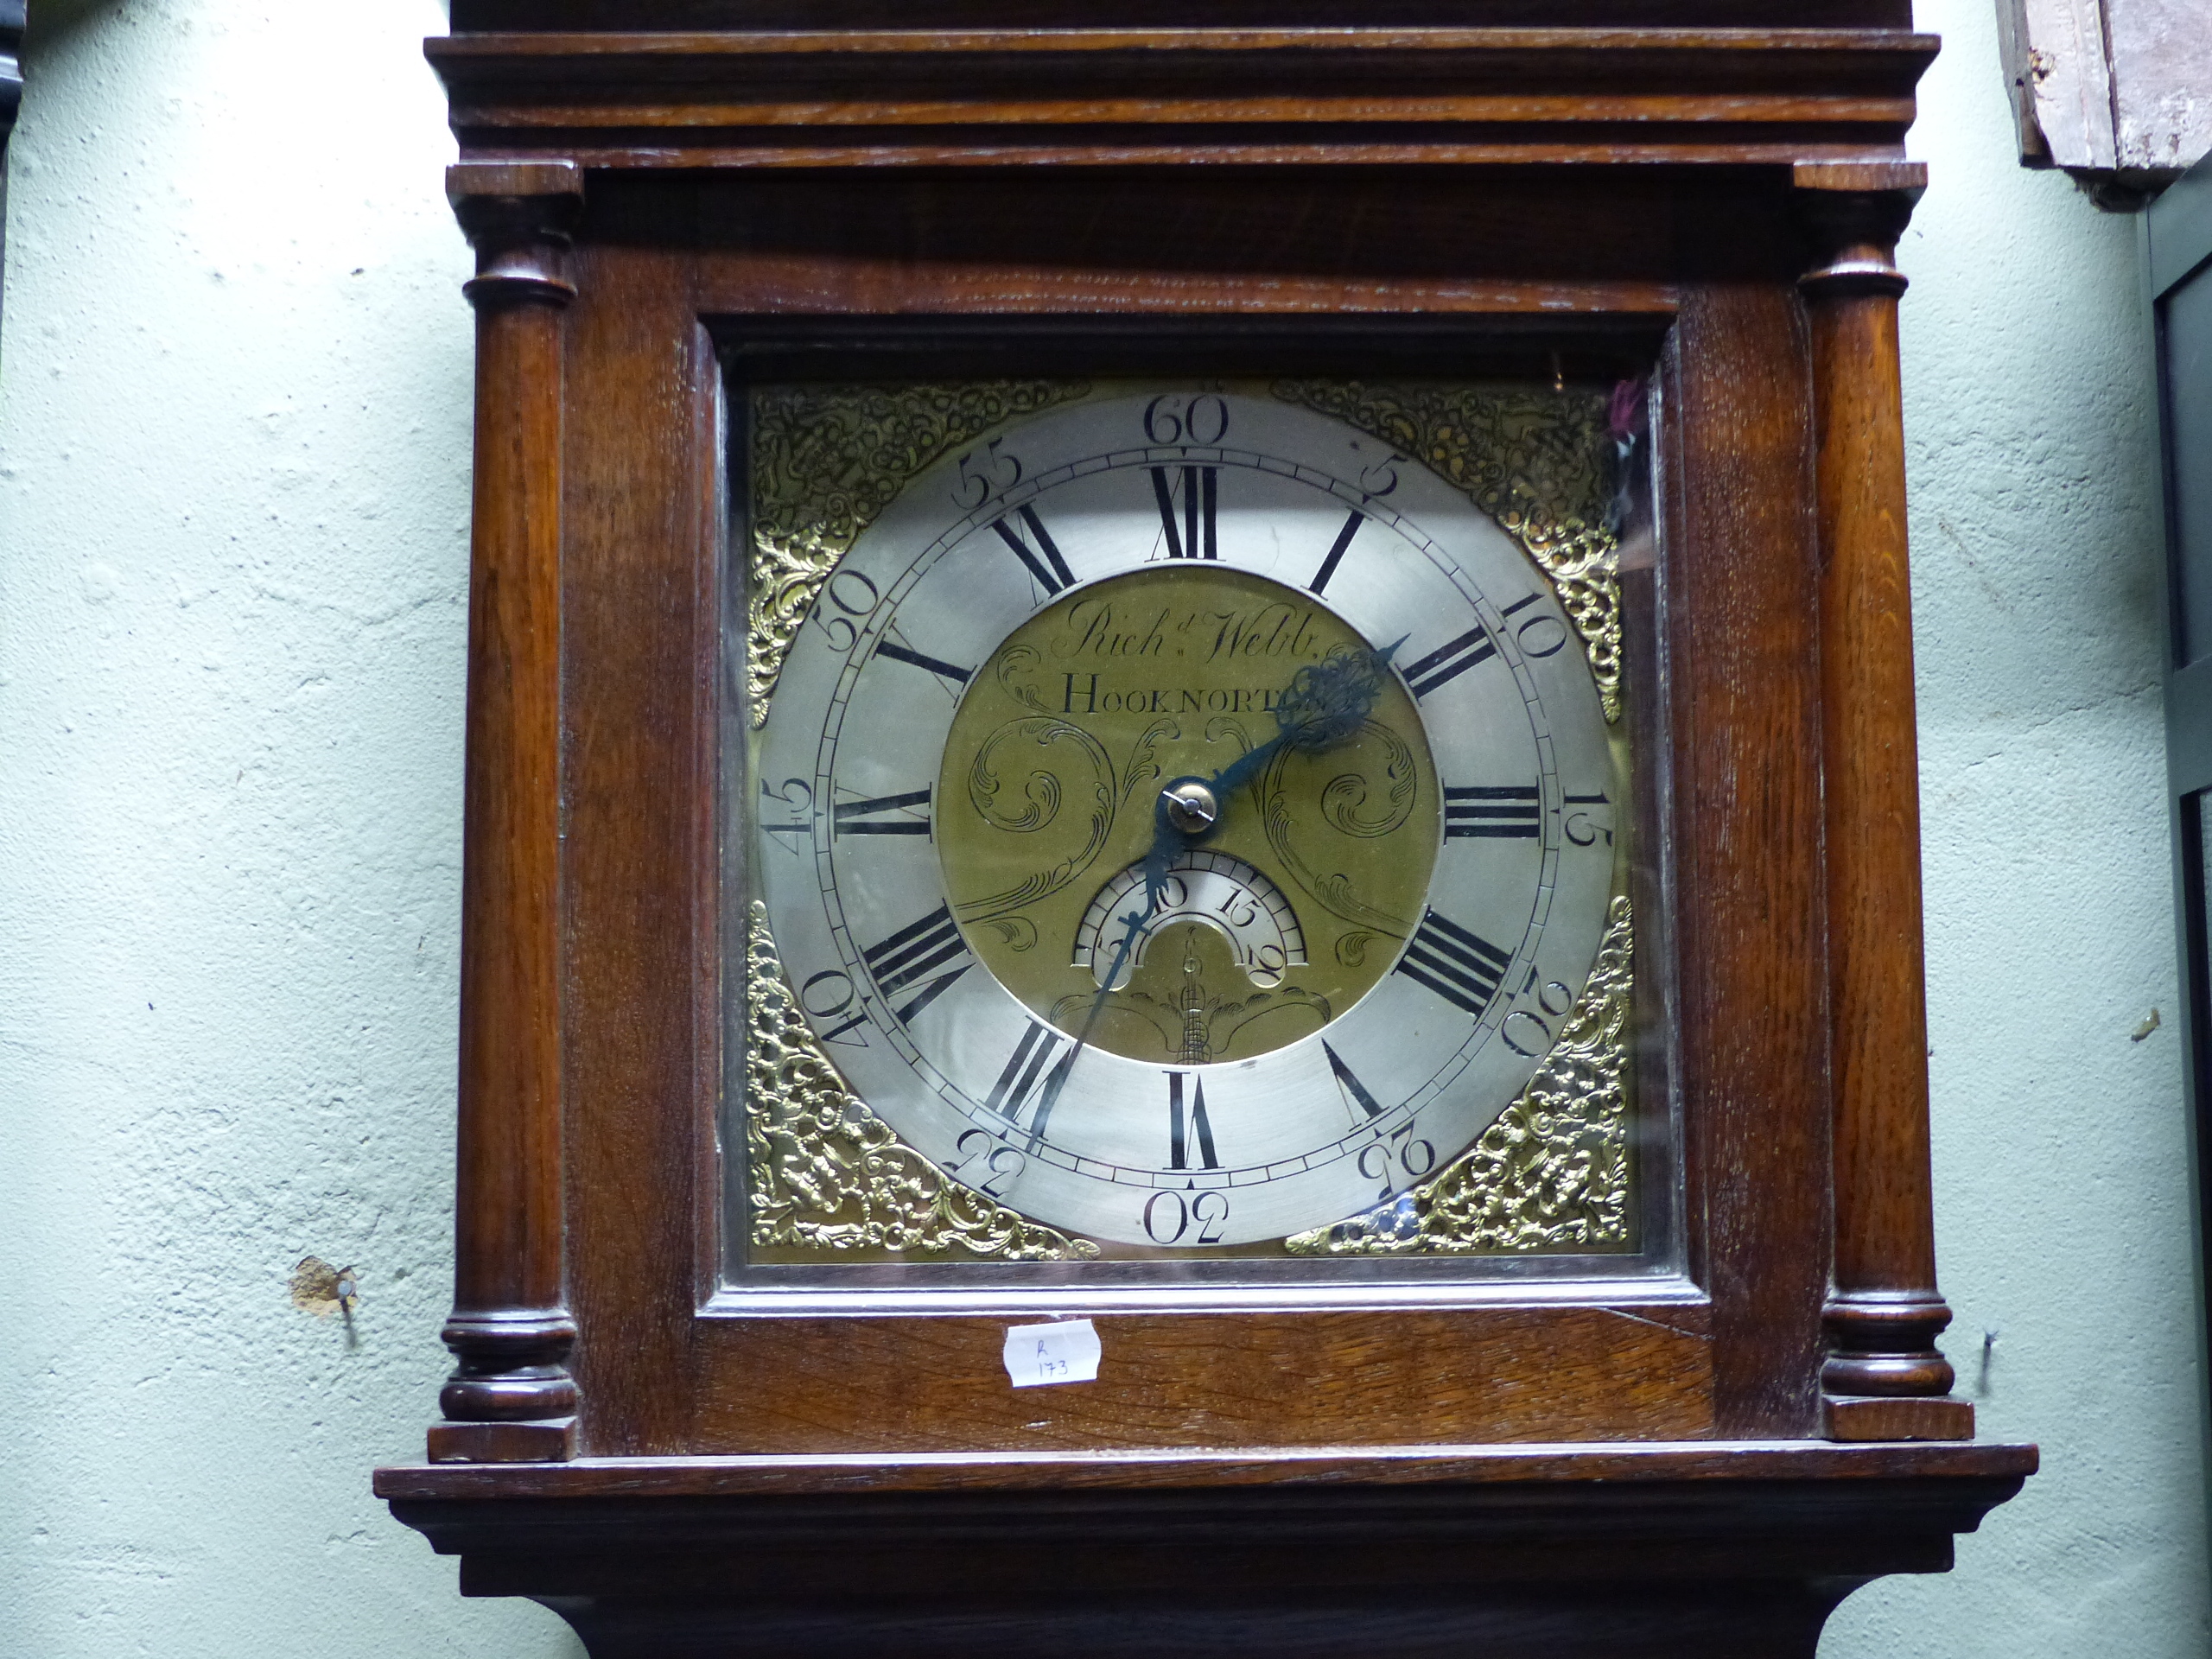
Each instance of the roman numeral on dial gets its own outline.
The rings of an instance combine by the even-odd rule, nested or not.
[[[1169,1090],[1170,1143],[1169,1169],[1179,1170],[1195,1168],[1216,1169],[1220,1168],[1205,1101],[1202,1079],[1191,1073],[1171,1071],[1166,1073]],[[1187,1160],[1193,1151],[1201,1160],[1194,1166]],[[1190,1081],[1187,1122],[1185,1079]]]
[[[1034,1106],[1027,1133],[1033,1138],[1042,1139],[1052,1109],[1077,1050],[1073,1045],[1056,1065],[1051,1063],[1066,1040],[1052,1028],[1032,1020],[984,1103],[986,1109],[999,1113],[1019,1128],[1022,1112]]]
[[[1370,1120],[1380,1116],[1384,1109],[1325,1039],[1322,1046],[1331,1069],[1347,1102],[1357,1108],[1363,1120]]]
[[[1496,994],[1512,958],[1510,954],[1453,923],[1432,908],[1427,911],[1395,971],[1408,977],[1478,1019]]]
[[[1032,506],[1023,505],[1016,513],[997,520],[991,527],[1016,556],[1048,596],[1055,595],[1075,580],[1063,557]],[[1021,532],[1026,526],[1027,539]]]
[[[975,964],[946,905],[941,903],[936,909],[863,952],[863,959],[887,1001],[911,986],[918,987],[904,1006],[893,1006],[899,1020],[908,1024]],[[940,975],[936,971],[957,960],[959,965]]]
[[[1445,838],[1535,838],[1539,834],[1541,805],[1539,790],[1533,786],[1445,788]]]
[[[1177,468],[1154,467],[1149,468],[1169,557],[1217,560],[1217,467],[1184,465]],[[1177,486],[1170,482],[1171,471],[1180,472],[1180,527],[1178,523]]]
[[[1365,516],[1356,510],[1351,512],[1309,586],[1310,590],[1317,594],[1323,593],[1361,526],[1365,521]]]
[[[922,669],[937,675],[957,685],[965,685],[973,671],[963,669],[940,659],[910,649],[893,641],[884,640],[876,646],[876,655]]]
[[[1479,625],[1408,665],[1403,672],[1416,697],[1424,697],[1461,674],[1495,656],[1496,645]]]
[[[837,804],[834,810],[834,836],[839,839],[849,835],[927,836],[932,828],[927,810],[932,791],[927,787],[915,791]],[[924,809],[923,816],[918,818],[899,815],[918,807]]]

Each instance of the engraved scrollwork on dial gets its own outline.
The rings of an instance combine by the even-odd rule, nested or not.
[[[963,919],[982,924],[1060,891],[1090,868],[1104,845],[1116,815],[1113,763],[1101,743],[1080,728],[1052,715],[1036,715],[1005,722],[983,741],[968,772],[968,798],[981,821],[996,832],[1027,836],[1051,830],[1061,818],[1063,804],[1073,806],[1066,827],[1078,829],[1083,838],[1065,856],[1036,868],[1014,886],[958,906]],[[1069,757],[1065,771],[1059,757]]]
[[[1548,576],[1584,644],[1606,721],[1618,721],[1621,710],[1621,617],[1617,572],[1618,542],[1606,512],[1616,486],[1604,458],[1614,452],[1607,431],[1608,400],[1605,394],[1573,389],[1557,392],[1520,385],[1436,386],[1357,382],[1281,380],[1272,387],[1276,397],[1343,419],[1419,461],[1464,491],[1516,539]]]
[[[838,1253],[873,1250],[919,1253],[957,1252],[999,1262],[1051,1261],[1096,1256],[1097,1245],[1034,1222],[950,1177],[909,1147],[850,1091],[803,1017],[784,973],[763,905],[755,901],[749,909],[745,1135],[750,1183],[751,1238],[755,1246],[804,1248]],[[982,1151],[986,1183],[999,1174]]]
[[[1405,827],[1413,814],[1421,778],[1413,747],[1388,725],[1370,720],[1363,721],[1355,736],[1323,759],[1287,749],[1279,753],[1255,785],[1264,835],[1283,868],[1304,891],[1332,913],[1367,932],[1401,940],[1411,931],[1411,920],[1366,901],[1345,865],[1364,866],[1366,860],[1344,857],[1345,842],[1375,842]],[[1363,940],[1354,947],[1347,963],[1363,960]]]
[[[1581,998],[1522,1094],[1464,1155],[1433,1179],[1369,1212],[1286,1238],[1285,1249],[1294,1255],[1344,1255],[1615,1250],[1629,1246],[1626,1046],[1631,999],[1632,929],[1629,899],[1615,896],[1599,953]]]
[[[1033,380],[958,385],[761,387],[749,397],[752,517],[749,530],[747,676],[752,725],[760,727],[785,658],[821,587],[854,543],[911,480],[957,446],[1012,420],[1089,394],[1084,383]]]

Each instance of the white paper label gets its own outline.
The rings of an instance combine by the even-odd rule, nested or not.
[[[1090,1320],[1084,1319],[1009,1328],[1006,1334],[1002,1358],[1014,1388],[1096,1381],[1102,1351],[1099,1338]]]

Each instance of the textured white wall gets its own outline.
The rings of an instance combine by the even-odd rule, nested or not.
[[[461,1601],[453,1571],[367,1493],[373,1464],[416,1457],[446,1366],[435,1333],[448,1303],[471,325],[456,285],[471,267],[440,191],[452,146],[419,41],[445,25],[433,0],[332,7],[282,0],[36,1],[28,68],[38,86],[13,143],[0,372],[0,1653],[10,1659],[410,1659],[580,1653],[556,1618],[531,1605]],[[308,1253],[362,1267],[364,1298],[353,1332],[289,1306],[285,1275]]]
[[[343,9],[255,0],[35,0],[29,97],[15,143],[0,353],[0,1654],[43,1659],[573,1656],[556,1620],[531,1606],[460,1601],[451,1570],[366,1496],[368,1467],[416,1454],[440,1376],[447,1279],[469,333],[456,287],[467,259],[437,194],[450,143],[418,41],[444,25],[431,0]],[[1937,179],[1903,252],[1920,624],[1939,1220],[1963,1388],[1979,1392],[1986,1433],[2041,1440],[2047,1471],[1963,1548],[1954,1575],[1877,1585],[1845,1605],[1823,1656],[2193,1657],[2207,1644],[2198,1381],[2174,1027],[2127,1040],[2151,1005],[2173,1012],[2153,625],[2152,501],[2133,225],[2098,215],[2061,179],[2015,169],[1986,0],[1942,0],[1923,20],[1948,35],[1915,140]],[[365,1299],[353,1332],[289,1306],[283,1278],[308,1251],[363,1267]]]

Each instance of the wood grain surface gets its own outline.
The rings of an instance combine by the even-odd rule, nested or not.
[[[535,1595],[569,1619],[600,1659],[772,1654],[958,1656],[1000,1641],[1102,1659],[1175,1653],[1318,1659],[1376,1646],[1422,1659],[1479,1653],[1490,1659],[1812,1659],[1824,1617],[1847,1592],[1878,1573],[1945,1570],[1955,1532],[1971,1530],[2035,1465],[2027,1448],[1795,1444],[1611,1447],[1405,1446],[1382,1458],[1344,1447],[1246,1455],[1132,1453],[1048,1459],[631,1460],[537,1470],[391,1470],[379,1478],[397,1514],[461,1561],[465,1593]]]
[[[585,1459],[522,1469],[489,1469],[449,1464],[388,1467],[377,1471],[375,1491],[385,1498],[596,1497],[972,1490],[1167,1489],[1198,1486],[1700,1482],[1725,1489],[1733,1483],[1783,1479],[1877,1480],[2023,1478],[2038,1466],[2036,1448],[2008,1444],[1832,1444],[1824,1441],[1704,1441],[1600,1446],[1423,1443],[1393,1446],[1256,1446],[1239,1451],[1141,1448],[1044,1453],[868,1453],[786,1457]]]
[[[461,1363],[440,1397],[445,1416],[457,1425],[568,1416],[576,1393],[563,1362],[575,1331],[563,1304],[560,890],[563,429],[563,311],[573,292],[559,267],[582,187],[573,168],[461,166],[448,178],[455,209],[480,257],[467,294],[478,314],[462,877],[454,1305],[442,1336]],[[529,1437],[448,1426],[442,1433],[445,1452],[507,1458]]]
[[[1827,1269],[1826,1107],[1809,384],[1786,187],[1724,189],[1667,174],[1640,192],[1568,191],[1516,171],[1470,193],[1425,177],[1352,194],[1308,186],[1291,226],[1270,232],[1217,175],[1168,181],[1088,175],[1042,185],[963,179],[595,186],[569,324],[564,582],[569,1211],[587,1453],[631,1455],[1159,1445],[1632,1439],[1817,1433],[1818,1309]],[[904,340],[960,356],[962,318],[1020,312],[1082,329],[1052,349],[1119,365],[1113,323],[1267,317],[1271,362],[1332,351],[1327,328],[1384,313],[1454,328],[1466,364],[1495,346],[1442,289],[1515,294],[1536,268],[1568,271],[1546,317],[1573,349],[1651,354],[1679,305],[1660,406],[1671,505],[1654,568],[1667,622],[1648,636],[1673,667],[1647,740],[1675,759],[1654,771],[1656,893],[1676,895],[1655,984],[1677,985],[1689,1280],[1663,1308],[1605,1288],[1533,1305],[1506,1289],[1354,1310],[1098,1312],[1111,1360],[1097,1386],[1013,1395],[996,1359],[1006,1317],[882,1306],[856,1293],[842,1313],[777,1318],[728,1293],[703,1313],[717,1253],[721,868],[706,802],[718,762],[722,550],[718,368],[707,324],[729,351],[771,336],[788,353],[806,327],[912,318]],[[1607,238],[1585,237],[1577,209],[1607,200],[1621,210]],[[1651,311],[1611,310],[1625,284],[1639,285]],[[653,225],[681,225],[687,246],[655,245]]]
[[[1466,163],[1522,161],[1767,162],[1901,155],[1916,80],[1935,53],[1935,38],[1897,29],[1389,27],[1363,19],[1362,27],[821,28],[639,33],[472,33],[430,41],[429,55],[448,87],[453,125],[469,153],[559,155],[597,168],[919,166]]]
[[[1717,1431],[1725,1436],[1808,1434],[1817,1431],[1818,1313],[1829,1263],[1827,1046],[1815,562],[1810,499],[1811,413],[1802,316],[1786,287],[1732,283],[1703,288],[1687,298],[1663,364],[1660,497],[1665,505],[1662,563],[1669,709],[1677,1050],[1687,1125],[1692,1270],[1715,1299]]]
[[[1918,1065],[1918,919],[1894,303],[1886,240],[1836,231],[1835,206],[1895,194],[1916,79],[1935,50],[1900,0],[1592,0],[1568,26],[1532,0],[454,0],[454,37],[430,43],[471,175],[481,313],[465,923],[458,1392],[431,1465],[379,1472],[397,1514],[462,1560],[467,1593],[534,1595],[570,1618],[595,1656],[969,1654],[994,1642],[1082,1655],[1433,1655],[1811,1659],[1827,1611],[1867,1577],[1948,1567],[1953,1537],[2018,1488],[2034,1450],[1928,1439],[1962,1430],[1964,1402],[1927,1397],[1936,1295]],[[1185,1284],[1156,1299],[1071,1283],[980,1294],[814,1287],[801,1301],[724,1280],[728,1013],[746,824],[723,810],[734,607],[727,397],[750,376],[871,379],[1119,372],[1562,377],[1640,384],[1651,414],[1649,477],[1624,521],[1643,1249],[1611,1279],[1329,1284],[1263,1300]],[[1104,1352],[1095,1382],[1013,1391],[1000,1363],[1007,1325],[1040,1315],[1092,1317]],[[590,176],[574,255],[543,207]],[[560,1355],[572,1309],[582,1402],[569,1422]]]
[[[1798,169],[1821,261],[1802,281],[1811,322],[1819,436],[1816,494],[1821,535],[1821,606],[1835,1176],[1834,1293],[1826,1315],[1834,1347],[1823,1369],[1827,1388],[1836,1395],[1945,1396],[1954,1375],[1934,1341],[1952,1317],[1936,1285],[1919,849],[1919,798],[1897,312],[1905,282],[1891,256],[1925,177],[1918,168]],[[1972,1409],[1962,1402],[1929,1402],[1920,1433],[1972,1433]],[[1838,1430],[1859,1417],[1902,1421],[1912,1408],[1847,1405],[1828,1414]]]
[[[1204,22],[1235,29],[1556,26],[1562,19],[1557,0],[1208,0],[1201,14],[1186,0],[453,0],[450,27],[455,31],[670,31],[796,29],[1160,29]],[[1591,28],[1904,29],[1913,22],[1907,0],[1578,0],[1573,21]]]

